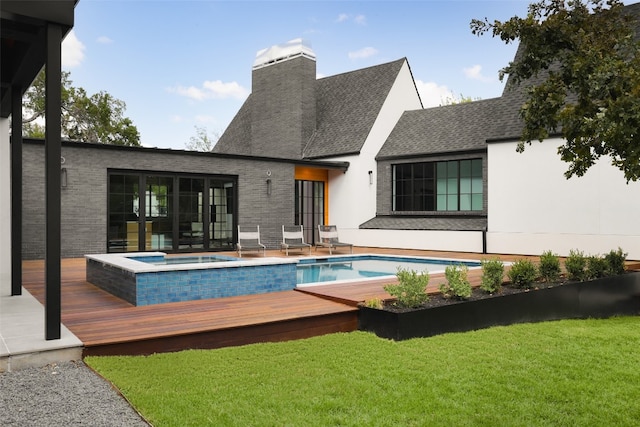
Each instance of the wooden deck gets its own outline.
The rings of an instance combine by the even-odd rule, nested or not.
[[[295,291],[164,304],[136,307],[96,287],[85,280],[85,259],[64,259],[62,263],[62,321],[85,345],[84,355],[145,354],[159,352],[176,351],[189,348],[214,348],[260,342],[289,340],[314,336],[328,333],[351,331],[357,329],[357,308]],[[40,301],[44,303],[44,261],[24,261],[23,286]]]
[[[100,289],[85,280],[85,258],[62,260],[62,321],[85,345],[84,355],[145,354],[195,348],[215,348],[253,343],[304,338],[328,333],[354,331],[357,327],[357,303],[372,298],[388,298],[382,287],[390,281],[384,280],[355,284],[324,285],[309,287],[304,290],[164,304],[136,307]],[[23,285],[39,302],[44,302],[44,261],[23,261]],[[480,255],[458,253],[355,248],[353,253],[372,253],[479,259]],[[444,278],[432,275],[429,291],[435,291]],[[469,272],[472,283],[479,283],[480,273]],[[281,256],[280,251],[269,251],[268,256]],[[511,261],[514,257],[501,257]]]

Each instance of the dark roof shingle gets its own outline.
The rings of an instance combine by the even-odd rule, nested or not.
[[[317,80],[317,127],[316,131],[309,141],[302,156],[309,159],[357,153],[360,151],[405,61],[406,57],[392,62],[324,78]]]
[[[360,229],[384,229],[407,230],[428,230],[481,231],[486,229],[487,225],[487,217],[466,217],[462,216],[448,217],[415,217],[393,216],[377,216],[360,225]]]

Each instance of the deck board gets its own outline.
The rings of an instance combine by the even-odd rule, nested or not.
[[[357,327],[357,304],[372,298],[390,298],[383,288],[385,284],[396,281],[386,279],[356,283],[313,286],[300,291],[293,291],[153,305],[137,307],[87,282],[84,257],[61,260],[62,322],[85,344],[85,354],[145,354],[164,351],[174,351],[189,348],[214,348],[258,342],[303,338],[327,333],[354,331]],[[44,260],[23,261],[23,286],[44,305]],[[477,254],[354,247],[354,253],[371,253],[439,257],[465,259],[482,259],[482,255]],[[441,275],[432,275],[428,291],[435,292],[443,279]],[[472,284],[479,284],[480,272],[470,272],[469,276]],[[268,256],[284,256],[278,251],[267,251]],[[505,260],[515,260],[513,256],[499,256]],[[234,256],[234,252],[223,253]]]
[[[298,338],[332,332],[355,330],[357,326],[357,310],[349,306],[295,291],[162,304],[136,307],[100,289],[85,280],[85,259],[63,259],[62,264],[62,323],[74,333],[85,345],[85,354],[146,354],[150,352],[188,348],[216,348],[220,346]],[[23,286],[36,298],[44,304],[44,261],[23,262]]]

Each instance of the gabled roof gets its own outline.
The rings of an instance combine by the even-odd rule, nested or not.
[[[309,141],[303,153],[304,158],[320,158],[358,153],[364,144],[375,121],[406,59],[406,57],[392,62],[350,72],[317,80],[317,126],[316,131]]]
[[[316,80],[316,130],[306,145],[302,158],[311,160],[350,154],[359,152],[364,144],[375,121],[406,59],[406,57],[395,61]],[[251,152],[252,124],[252,96],[250,95],[216,144],[214,151],[238,154],[256,154]]]
[[[499,138],[509,135],[513,130],[518,128],[517,108],[513,109],[512,102],[516,98],[508,100],[500,98],[491,99],[418,110],[406,111],[401,117],[378,154],[377,159],[409,157],[486,149],[486,140],[490,138]]]
[[[506,140],[520,140],[523,124],[519,116],[520,109],[527,98],[527,89],[533,85],[541,83],[548,74],[542,72],[517,86],[508,78],[501,97],[492,99],[405,112],[397,124],[378,154],[377,159],[409,157],[485,149],[487,141]],[[634,16],[636,20],[636,36],[640,39],[640,3],[625,6],[625,12]],[[522,45],[517,50],[515,58],[522,54]]]
[[[251,140],[252,136],[251,127],[251,112],[252,98],[250,94],[245,101],[215,145],[213,151],[217,152],[238,154],[251,155]]]

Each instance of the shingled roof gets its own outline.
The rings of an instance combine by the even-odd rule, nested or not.
[[[251,94],[249,96],[219,139],[213,148],[215,152],[239,154],[244,155],[251,155]]]
[[[512,104],[517,101],[516,96],[508,99],[498,98],[431,108],[422,110],[405,111],[377,155],[378,160],[401,157],[441,154],[464,151],[482,150],[486,148],[486,140],[490,138],[500,138],[510,136],[519,128],[519,120],[517,114],[518,107]]]
[[[316,131],[306,143],[302,159],[312,160],[356,153],[360,151],[406,59],[401,59],[391,62],[316,80]],[[252,149],[252,96],[250,95],[240,109],[215,146],[214,152],[252,155]]]
[[[317,127],[316,131],[309,141],[302,156],[309,159],[359,153],[366,140],[373,125],[406,59],[406,57],[392,62],[324,78],[317,80]]]

